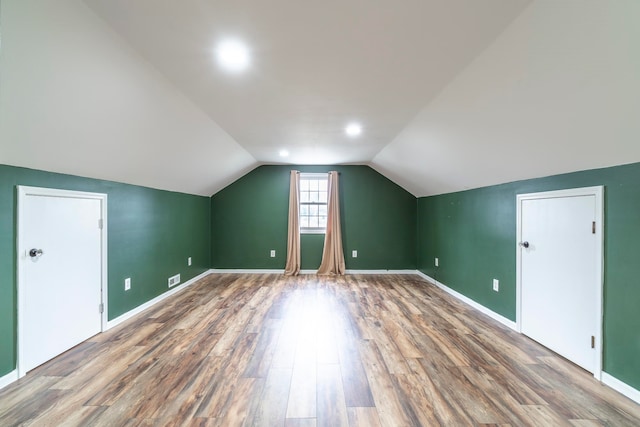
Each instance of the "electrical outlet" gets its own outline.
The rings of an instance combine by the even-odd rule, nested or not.
[[[270,253],[270,257],[275,258],[276,256],[276,252],[275,250],[271,250]]]
[[[493,279],[493,290],[497,292],[499,292],[499,280],[497,279]]]
[[[352,250],[352,256],[353,258],[357,258],[358,257],[358,253],[357,250]]]
[[[438,267],[439,265],[439,260],[436,256],[435,261],[435,266]]]
[[[192,264],[192,257],[188,257],[188,266],[191,266]]]
[[[126,278],[124,282],[124,287],[125,291],[126,291],[130,290],[131,286],[131,278]]]

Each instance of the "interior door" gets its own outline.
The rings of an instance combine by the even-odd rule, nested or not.
[[[563,193],[545,193],[538,197],[532,196],[520,200],[520,326],[523,333],[587,370],[594,373],[599,370],[599,361],[595,341],[600,335],[601,319],[600,238],[600,226],[598,218],[598,203],[596,194],[570,195]]]
[[[19,197],[19,234],[18,255],[20,267],[19,290],[19,367],[21,375],[69,349],[101,331],[102,325],[101,305],[102,299],[102,246],[101,219],[103,199],[99,198],[83,197],[73,193],[53,190],[29,191],[29,187],[21,187]]]

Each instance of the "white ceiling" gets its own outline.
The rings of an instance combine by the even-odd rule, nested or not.
[[[640,32],[640,3],[636,0],[599,1],[553,0],[330,0],[311,2],[296,0],[56,0],[1,1],[2,47],[0,54],[0,163],[210,196],[261,163],[322,164],[369,164],[417,196],[439,194],[518,180],[640,161]],[[216,42],[230,35],[244,40],[251,48],[252,62],[246,73],[233,75],[220,71],[212,55]],[[351,120],[362,123],[363,134],[351,140],[343,131]],[[286,160],[277,155],[283,148],[291,153]]]
[[[640,28],[640,4],[637,0],[595,1],[535,0],[485,51],[463,70],[407,124],[400,133],[373,159],[372,166],[417,196],[439,194],[532,178],[631,163],[640,162]]]
[[[84,0],[87,4],[260,163],[328,164],[343,163],[370,163],[379,151],[393,140],[418,113],[458,73],[487,47],[524,8],[530,0],[413,0],[400,2],[392,0],[328,0],[312,2],[295,0],[243,0],[237,1],[195,0],[166,1],[148,0]],[[215,43],[228,36],[242,39],[250,46],[253,66],[243,75],[229,75],[217,67],[213,57]],[[345,135],[344,128],[349,121],[360,121],[364,130],[360,137],[352,139]],[[291,155],[285,160],[278,155],[280,149],[287,149]]]

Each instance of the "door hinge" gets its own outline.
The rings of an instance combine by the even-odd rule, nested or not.
[[[103,229],[103,219],[99,219],[98,222],[98,227],[99,229]]]
[[[595,336],[591,336],[591,347],[592,349],[595,348]]]
[[[596,234],[596,223],[594,220],[592,223],[592,234]]]
[[[99,312],[102,314],[104,311],[104,303],[100,303],[99,306]]]

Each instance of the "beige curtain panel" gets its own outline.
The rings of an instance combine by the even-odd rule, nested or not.
[[[344,275],[345,271],[345,265],[341,234],[340,219],[338,171],[329,171],[328,190],[328,213],[322,261],[317,273],[319,275]]]
[[[300,249],[299,211],[299,172],[293,169],[290,173],[289,211],[288,216],[288,226],[287,255],[284,275],[299,275],[301,262]]]

